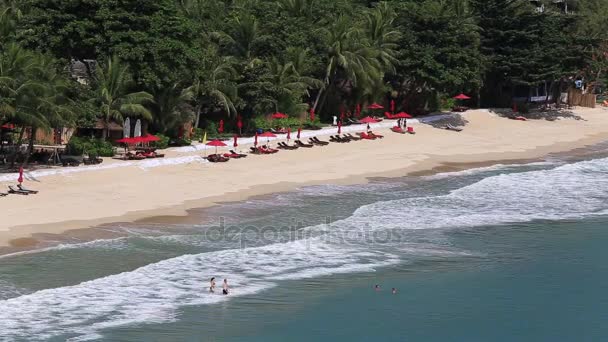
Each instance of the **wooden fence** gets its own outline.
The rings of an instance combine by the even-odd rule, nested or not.
[[[573,89],[568,92],[568,104],[571,106],[578,106],[591,108],[595,108],[596,104],[596,95],[592,94],[583,94],[579,89]]]

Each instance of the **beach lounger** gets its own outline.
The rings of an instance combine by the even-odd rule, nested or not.
[[[277,144],[279,149],[292,150],[298,149],[298,146],[292,145],[288,145],[288,144],[284,142],[280,142]]]
[[[27,192],[31,194],[37,194],[38,192],[38,191],[25,188],[23,185],[19,184],[17,186],[19,190]]]
[[[255,154],[263,154],[259,148],[255,147],[250,147],[250,153]]]
[[[28,192],[13,188],[12,186],[8,186],[9,190],[9,194],[29,195],[30,193]]]
[[[309,138],[309,141],[307,141],[311,144],[319,146],[325,146],[329,144],[328,142],[324,142],[318,141],[313,138]]]
[[[329,145],[330,143],[331,142],[323,141],[319,140],[317,137],[313,137],[312,139],[319,144],[325,145]]]
[[[415,132],[413,127],[412,126],[408,126],[407,129],[407,133],[412,134],[416,134],[416,132]]]
[[[239,155],[242,158],[248,157],[247,156],[246,154],[238,153],[233,150],[230,150],[229,152],[235,155]]]
[[[445,126],[445,129],[448,130],[458,132],[460,132],[464,129],[456,127],[455,127],[449,124]]]
[[[295,144],[300,147],[307,148],[311,148],[315,146],[312,144],[305,144],[301,141],[299,140],[295,140]]]
[[[512,118],[513,120],[522,121],[527,121],[527,118],[526,118],[522,116],[517,116]]]
[[[262,153],[265,154],[273,154],[279,152],[279,150],[270,148],[268,146],[264,145],[259,148]]]
[[[360,137],[356,137],[349,133],[347,134],[344,135],[344,136],[353,141],[358,141],[362,139]]]
[[[361,139],[366,140],[375,140],[376,138],[377,137],[368,134],[364,132],[360,132],[362,133],[358,133],[361,138]]]
[[[209,162],[217,163],[218,162],[226,162],[230,159],[228,158],[226,158],[218,154],[212,154],[206,157]]]
[[[400,127],[399,126],[395,126],[391,128],[391,131],[396,132],[394,133],[405,134],[404,130]]]
[[[376,138],[380,138],[381,139],[385,137],[382,135],[376,134],[371,131],[370,132],[369,130],[368,135],[372,136]]]
[[[4,193],[0,192],[0,197],[3,197],[8,196],[8,193]]]

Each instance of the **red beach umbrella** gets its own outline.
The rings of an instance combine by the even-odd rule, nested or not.
[[[6,124],[5,124],[1,126],[0,127],[0,128],[4,129],[11,130],[15,128],[15,125],[13,124],[8,123]]]
[[[374,110],[375,109],[383,109],[385,108],[381,105],[377,103],[374,103],[369,106],[366,108]]]
[[[389,112],[385,112],[384,114],[388,119],[392,119],[396,117],[395,116]]]
[[[141,142],[152,142],[158,141],[162,140],[158,137],[150,134],[147,134],[147,135],[141,138]]]
[[[288,118],[288,115],[285,114],[280,112],[275,112],[277,113],[272,114],[272,118],[275,119],[284,119]]]
[[[458,95],[453,97],[454,99],[461,100],[468,100],[472,98],[462,93]]]
[[[288,128],[286,139],[289,140],[291,139],[291,128]]]
[[[361,104],[357,104],[356,109],[356,117],[359,118],[361,114]]]
[[[258,133],[256,132],[254,140],[254,146],[257,147],[258,143]]]
[[[298,128],[297,135],[297,139],[300,139],[301,132],[301,128],[302,127]]]
[[[368,116],[364,118],[360,120],[358,120],[362,123],[377,123],[378,121]]]
[[[24,173],[23,167],[20,167],[19,170],[19,175],[18,180],[17,180],[19,184],[22,184],[24,179],[23,178],[23,171]]]
[[[267,139],[267,143],[269,142],[269,138],[274,137],[276,137],[276,135],[271,132],[267,131],[268,132],[265,132],[259,135],[261,137],[266,137]]]
[[[240,135],[242,130],[243,124],[242,119],[240,115],[239,115],[237,119],[237,128],[239,129],[239,133]]]
[[[403,112],[400,112],[400,113],[393,115],[392,118],[412,118],[412,116],[407,113]]]
[[[395,111],[395,101],[393,100],[391,100],[390,105],[391,112],[394,113]]]
[[[218,131],[220,134],[224,132],[224,120],[220,120],[219,124]]]
[[[118,143],[123,143],[128,144],[130,143],[132,138],[126,137],[124,138],[122,138],[115,141]]]
[[[233,147],[236,147],[234,148],[238,147],[238,142],[237,144],[238,137],[239,136],[235,134],[234,137]]]
[[[208,146],[213,146],[217,149],[215,149],[217,155],[217,151],[218,147],[222,147],[227,146],[225,143],[217,139],[214,139],[216,140],[211,141],[206,144]]]
[[[338,123],[338,132],[336,133],[341,134],[341,130],[342,124],[340,120]]]

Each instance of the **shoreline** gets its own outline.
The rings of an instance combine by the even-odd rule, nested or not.
[[[407,176],[420,176],[475,168],[499,164],[518,164],[538,161],[549,154],[564,153],[591,146],[608,140],[608,125],[598,126],[594,119],[592,125],[596,129],[577,136],[569,135],[566,141],[544,141],[544,145],[532,144],[527,149],[524,142],[503,146],[503,150],[491,151],[491,143],[481,149],[477,146],[476,153],[447,154],[443,153],[420,153],[399,155],[409,157],[408,164],[387,162],[375,172],[368,167],[343,174],[336,174],[331,168],[318,170],[318,160],[308,163],[302,162],[302,167],[317,170],[313,177],[304,177],[285,182],[279,175],[285,175],[280,169],[277,177],[267,177],[256,182],[242,182],[232,181],[233,189],[227,192],[221,186],[212,194],[197,198],[183,198],[173,195],[171,204],[148,203],[147,208],[130,210],[120,215],[107,215],[90,219],[79,219],[0,227],[0,254],[37,248],[38,236],[81,231],[111,223],[132,222],[152,222],[161,218],[171,221],[186,217],[190,210],[246,200],[255,197],[292,191],[305,186],[329,184],[349,185],[367,183],[375,178],[393,178]],[[414,140],[430,135],[445,136],[445,140],[456,139],[466,135],[470,123],[465,129],[465,133],[455,133],[421,125],[415,126],[419,134],[411,137],[401,137],[385,129],[380,132],[386,136],[385,141],[357,142],[346,144],[332,144],[329,158],[341,155],[340,150],[349,149],[356,154],[363,154],[380,167],[380,161],[400,151],[392,149],[397,139]],[[184,177],[200,171],[211,172],[208,164],[194,163],[158,167],[151,171],[135,170],[137,178],[161,178],[165,181],[173,181],[175,176]],[[307,151],[284,151],[274,156],[251,156],[244,160],[218,165],[219,173],[230,173],[231,164],[271,164],[272,160],[282,158],[297,163],[295,156],[307,154],[318,158],[321,150],[331,148],[317,148]],[[49,181],[67,187],[65,178],[103,178],[102,172],[114,175],[122,170],[105,170],[68,176],[48,176]],[[608,112],[595,110],[584,110],[607,118],[600,118],[608,124]],[[492,121],[508,124],[522,125],[506,119],[493,117]],[[577,125],[575,120],[559,120],[565,126]],[[188,182],[181,182],[174,190],[179,191],[188,186]],[[534,122],[538,125],[550,127],[556,122]],[[476,113],[473,122],[480,116],[492,116],[487,113]],[[352,156],[341,162],[353,164]],[[362,152],[363,148],[351,150],[359,146],[372,147]],[[160,195],[164,192],[160,190],[148,194]],[[281,167],[282,163],[278,161],[271,166]],[[378,154],[371,148],[385,151]],[[238,168],[247,172],[250,167]],[[36,199],[36,195],[28,198],[23,200]],[[463,149],[468,146],[455,146]],[[328,160],[328,164],[336,161]],[[41,183],[47,182],[46,177]],[[259,172],[255,175],[265,175]]]

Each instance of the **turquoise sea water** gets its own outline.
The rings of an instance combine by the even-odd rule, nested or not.
[[[187,224],[119,224],[96,228],[120,232],[121,238],[81,243],[72,241],[37,252],[0,258],[0,341],[85,341],[307,341],[312,340],[353,341],[597,341],[607,339],[608,275],[608,161],[601,151],[583,159],[558,159],[525,165],[497,166],[450,174],[376,181],[364,186],[321,186],[192,212]],[[232,295],[209,294],[207,288],[210,276],[230,280]],[[374,291],[373,284],[381,284],[382,291]]]

